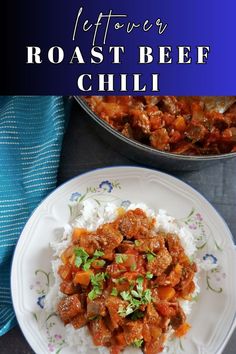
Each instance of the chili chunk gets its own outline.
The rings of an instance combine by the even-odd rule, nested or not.
[[[58,314],[65,325],[70,324],[77,329],[87,325],[95,345],[108,347],[111,354],[119,354],[128,346],[132,345],[141,348],[145,354],[157,354],[163,350],[167,332],[171,329],[178,338],[186,334],[190,327],[186,320],[185,314],[180,304],[181,298],[190,300],[195,288],[194,275],[197,270],[196,264],[191,262],[185,253],[178,235],[155,231],[155,220],[147,216],[145,212],[138,208],[131,211],[124,212],[113,222],[102,225],[95,231],[91,232],[84,229],[74,229],[71,243],[61,255],[61,266],[57,269],[62,281],[60,289],[64,296],[57,305]]]

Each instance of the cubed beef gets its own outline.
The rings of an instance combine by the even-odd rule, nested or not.
[[[163,111],[170,113],[171,115],[175,115],[179,113],[180,111],[178,101],[176,97],[174,96],[163,96],[161,102],[162,107]]]
[[[99,228],[96,232],[96,234],[99,240],[100,247],[104,252],[108,254],[112,252],[117,246],[119,246],[123,239],[123,237],[119,230],[118,230],[112,225],[108,223],[109,224],[105,224]]]
[[[151,238],[145,239],[140,239],[136,245],[135,244],[135,249],[140,252],[146,252],[150,251],[153,252],[157,251],[161,248],[163,248],[165,243],[162,235],[157,234],[156,236]]]
[[[136,340],[144,339],[143,338],[143,321],[141,320],[137,320],[133,321],[126,321],[123,327],[125,339],[127,344],[128,345],[132,344]]]
[[[170,254],[166,248],[162,248],[156,255],[154,259],[148,262],[147,267],[148,271],[157,276],[161,275],[167,268],[171,263],[172,262],[172,258]]]
[[[64,323],[68,323],[73,318],[77,315],[82,312],[81,305],[81,303],[78,295],[71,295],[61,300],[58,305],[58,312],[60,317]]]
[[[87,321],[87,318],[85,313],[84,313],[76,315],[72,320],[71,323],[74,327],[76,329],[78,329],[86,325]]]
[[[100,346],[108,346],[111,344],[112,334],[110,330],[107,327],[103,319],[101,318],[97,318],[99,319],[95,319],[89,322],[89,329],[90,331],[95,345]]]
[[[105,304],[108,310],[110,317],[110,322],[112,329],[116,329],[117,328],[122,324],[124,323],[124,317],[120,316],[119,311],[122,308],[126,308],[128,304],[127,302],[117,297],[113,296],[109,296],[106,300]]]
[[[181,244],[179,237],[173,234],[167,234],[165,238],[166,242],[166,246],[173,259],[173,263],[178,263],[180,255],[181,255],[181,257],[184,252],[184,250]]]
[[[133,238],[138,239],[147,237],[148,234],[153,226],[152,220],[150,220],[142,210],[137,208],[138,209],[128,211],[122,218],[121,216],[119,228],[123,236],[129,239]]]
[[[150,142],[151,146],[159,150],[165,151],[169,151],[170,149],[170,144],[169,146],[170,138],[166,129],[164,128],[159,128],[151,133],[150,138]]]

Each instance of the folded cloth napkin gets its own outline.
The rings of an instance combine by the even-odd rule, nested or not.
[[[10,288],[10,270],[13,252],[18,239],[27,220],[34,209],[47,194],[55,188],[57,179],[57,173],[59,162],[62,140],[65,127],[67,108],[65,101],[62,97],[46,96],[39,96],[25,97],[21,96],[9,97],[2,96],[0,99],[0,335],[2,335],[15,325],[16,321],[12,304]]]

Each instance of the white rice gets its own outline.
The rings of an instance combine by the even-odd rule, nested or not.
[[[99,205],[93,200],[89,199],[77,205],[77,217],[69,224],[65,226],[63,234],[51,244],[54,254],[54,258],[52,262],[52,268],[55,279],[55,283],[50,289],[45,300],[45,307],[46,312],[55,312],[59,301],[64,295],[60,290],[60,284],[61,280],[57,272],[59,264],[61,263],[60,256],[70,243],[73,229],[75,227],[85,228],[91,231],[95,230],[104,223],[111,222],[117,218],[118,214],[118,209],[116,204],[112,203],[108,203],[105,205]],[[168,215],[165,210],[160,209],[157,213],[146,205],[142,203],[128,205],[127,210],[133,210],[140,207],[147,215],[156,219],[155,228],[158,231],[170,232],[178,235],[188,257],[196,261],[196,242],[193,235],[188,228],[180,223],[174,218]],[[66,334],[65,339],[66,343],[80,354],[108,354],[109,350],[104,347],[95,347],[93,343],[92,339],[86,326],[80,329],[76,329],[70,324],[66,326]],[[186,315],[190,315],[193,301],[182,300],[181,305]],[[126,354],[132,354],[141,353],[140,349],[129,347],[123,352]],[[197,281],[197,275],[195,275],[195,291],[193,296],[197,296],[200,292],[200,288]],[[172,340],[167,353],[172,353],[171,348],[174,345]],[[204,268],[207,268],[207,263]],[[163,353],[167,352],[164,349]]]

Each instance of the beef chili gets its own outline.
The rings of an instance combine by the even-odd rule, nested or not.
[[[167,333],[171,328],[177,338],[186,334],[190,327],[186,320],[185,314],[180,304],[179,299],[190,300],[195,287],[193,278],[197,270],[196,264],[187,257],[177,235],[154,231],[155,219],[148,217],[145,212],[138,209],[127,211],[121,209],[119,217],[113,222],[101,225],[96,231],[90,232],[86,229],[74,228],[71,244],[61,255],[61,264],[58,270],[61,279],[60,290],[65,295],[58,304],[58,313],[64,324],[72,324],[76,330],[87,325],[95,345],[108,347],[111,354],[118,354],[127,346],[133,345],[140,348],[147,354],[157,354],[163,350]]]
[[[106,97],[98,96],[85,97],[85,99],[93,111],[115,129],[127,137],[148,145],[155,149],[178,154],[191,155],[214,155],[233,152],[236,152],[236,104],[232,105],[224,114],[213,111],[207,111],[204,101],[199,97],[152,96],[110,96]]]

